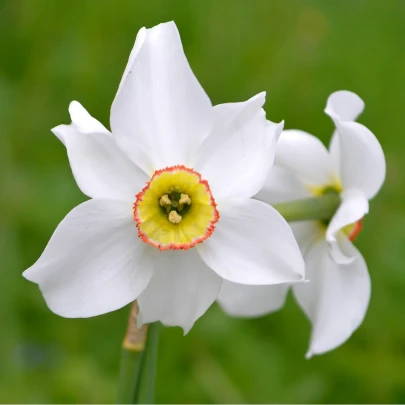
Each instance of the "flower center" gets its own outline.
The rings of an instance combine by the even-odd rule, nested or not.
[[[188,194],[180,193],[176,191],[172,191],[169,195],[165,194],[160,198],[159,203],[161,207],[165,210],[168,215],[168,219],[171,223],[175,224],[180,223],[182,219],[182,215],[184,215],[188,210],[189,206],[191,206],[191,199]]]
[[[349,241],[354,241],[362,229],[362,218],[360,220],[354,223],[345,226],[342,230],[347,237],[348,235]],[[317,195],[334,194],[339,194],[343,191],[339,181],[336,181],[335,185],[328,186],[321,188],[317,191]],[[326,229],[330,221],[321,221]]]
[[[211,235],[219,218],[219,214],[207,181],[203,180],[198,172],[183,166],[175,166],[156,171],[147,185],[137,196],[134,205],[134,217],[140,238],[144,241],[161,250],[176,249],[188,249],[205,240]]]

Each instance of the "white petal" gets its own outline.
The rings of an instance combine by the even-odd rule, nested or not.
[[[299,222],[288,223],[292,230],[295,238],[298,244],[303,255],[305,256],[305,254],[311,245],[317,240],[324,237],[324,226],[318,221],[297,221]]]
[[[241,317],[255,317],[264,315],[279,310],[284,304],[290,284],[268,285],[260,286],[239,284],[224,280],[224,282],[218,300],[219,303],[225,312],[232,316]],[[321,228],[316,221],[304,221],[290,224],[297,241],[302,251],[306,252],[307,247],[315,241],[320,236]]]
[[[97,120],[90,115],[87,111],[80,103],[76,101],[72,101],[69,106],[69,112],[72,122],[70,125],[60,125],[52,129],[52,131],[64,145],[65,143],[66,145],[65,138],[66,133],[75,132],[86,134],[91,133],[98,133],[112,136],[111,133]]]
[[[304,277],[304,263],[297,244],[290,228],[282,216],[271,206],[256,200],[246,200],[226,211],[221,211],[219,220],[211,237],[197,247],[204,261],[209,266],[222,277],[227,280],[242,284],[255,285],[265,285],[301,281]]]
[[[333,94],[329,97],[325,111],[332,119],[336,126],[336,131],[332,139],[330,146],[330,152],[335,163],[335,167],[339,170],[343,188],[360,188],[365,194],[368,199],[374,197],[381,187],[385,178],[386,167],[384,154],[381,145],[373,133],[367,128],[361,124],[352,121],[364,110],[364,102],[356,94],[346,91],[340,91]]]
[[[122,153],[107,130],[103,131],[100,123],[90,116],[78,102],[72,102],[69,109],[72,120],[72,125],[60,125],[52,130],[65,145],[74,177],[83,193],[92,198],[120,199],[135,202],[135,196],[145,185],[148,179],[144,173]]]
[[[355,257],[350,255],[351,251],[348,251],[345,247],[344,243],[348,236],[343,232],[337,234],[335,241],[329,243],[329,254],[334,262],[338,263],[343,265],[352,263],[355,259]]]
[[[341,197],[342,201],[338,209],[329,224],[326,233],[326,239],[329,243],[331,248],[331,253],[335,261],[342,263],[349,262],[353,259],[344,254],[339,247],[337,235],[341,229],[348,225],[353,224],[364,217],[364,215],[368,213],[369,204],[367,199],[362,191],[357,189],[350,189],[342,192]]]
[[[363,112],[364,108],[364,101],[356,94],[349,91],[343,90],[341,91],[336,91],[330,95],[327,101],[327,105],[325,111],[328,115],[337,117],[343,121],[353,121]]]
[[[291,171],[276,165],[274,165],[271,169],[269,174],[261,190],[256,194],[255,198],[270,204],[275,204],[313,196],[303,182]]]
[[[369,200],[377,194],[385,179],[386,167],[384,153],[380,144],[374,134],[367,128],[361,124],[354,122],[344,122],[331,115],[335,123],[337,130],[337,135],[334,135],[331,145],[331,153],[336,164],[340,171],[340,175],[343,188],[360,188]]]
[[[77,128],[79,132],[86,133],[101,133],[110,134],[110,132],[97,120],[90,115],[87,111],[80,103],[76,101],[72,101],[69,106],[69,111],[73,125]]]
[[[146,173],[151,174],[154,170],[177,164],[189,165],[194,160],[196,151],[212,129],[212,107],[209,99],[195,77],[186,59],[176,25],[170,22],[155,27],[139,34],[122,82],[113,104],[111,114],[111,125],[113,134],[119,145]]]
[[[259,191],[267,177],[274,160],[275,144],[276,138],[282,129],[284,123],[276,124],[266,120],[264,111],[262,107],[265,101],[265,93],[261,93],[245,102],[224,104],[214,107],[214,124],[213,131],[204,143],[199,153],[195,167],[209,183],[214,197],[218,203],[231,197],[249,198]]]
[[[224,280],[220,294],[218,298],[218,302],[225,312],[232,316],[241,317],[258,317],[278,310],[283,307],[287,294],[289,288],[289,284],[255,286],[239,284]]]
[[[347,340],[363,321],[368,305],[370,297],[370,279],[364,259],[354,246],[346,239],[347,248],[355,259],[352,263],[345,265],[339,265],[332,260],[328,253],[328,245],[324,242],[320,242],[313,247],[306,257],[307,276],[311,281],[305,284],[293,285],[293,291],[300,305],[312,323],[311,341],[307,356],[324,353],[341,345]]]
[[[333,164],[334,170],[335,168],[336,173],[338,173],[339,181],[340,179],[340,175],[341,171],[340,164],[341,160],[340,145],[339,135],[338,135],[337,131],[334,131],[329,144],[329,151]]]
[[[155,264],[153,278],[148,286],[138,299],[140,310],[140,323],[147,323],[159,321],[168,326],[181,326],[187,334],[196,320],[205,313],[218,296],[222,283],[222,279],[203,263],[195,248],[189,250],[160,252]]]
[[[137,234],[137,229],[133,220],[131,204],[114,200],[90,200],[73,209],[58,226],[43,253],[36,263],[22,274],[29,280],[38,283],[49,308],[55,313],[65,317],[91,317],[118,309],[135,300],[147,285],[152,275],[152,259],[155,249],[141,242]]]
[[[282,132],[279,140],[276,146],[276,153],[275,164],[288,170],[295,174],[301,181],[310,186],[323,186],[328,185],[334,181],[334,175],[332,161],[327,149],[318,138],[303,131],[297,130],[287,130]]]
[[[128,61],[121,80],[117,94],[121,89],[128,75],[128,74],[132,74],[131,70],[134,62],[145,40],[147,33],[146,27],[142,27],[139,31],[136,37],[134,45],[129,57]]]

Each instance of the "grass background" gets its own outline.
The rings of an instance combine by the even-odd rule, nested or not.
[[[49,131],[54,125],[69,122],[67,106],[75,98],[108,127],[109,110],[138,29],[173,19],[177,23],[190,64],[214,104],[244,100],[263,90],[267,91],[266,115],[273,121],[286,120],[286,128],[302,128],[328,142],[333,126],[323,112],[327,96],[337,89],[349,89],[358,93],[366,101],[366,110],[360,120],[378,136],[386,153],[388,172],[385,186],[374,201],[357,244],[368,262],[373,284],[372,300],[365,322],[348,343],[328,354],[307,361],[304,357],[309,337],[309,324],[290,296],[285,310],[271,316],[249,321],[230,319],[214,305],[185,338],[179,328],[165,328],[161,337],[157,382],[157,401],[163,403],[263,402],[308,403],[405,402],[405,113],[405,0],[288,0],[120,1],[90,0],[0,0],[0,402],[106,403],[114,401],[121,341],[125,331],[128,308],[96,318],[71,320],[58,317],[47,309],[37,286],[23,279],[20,274],[38,258],[58,223],[68,211],[85,199],[74,182],[63,145]]]

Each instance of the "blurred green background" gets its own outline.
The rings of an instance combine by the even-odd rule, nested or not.
[[[266,115],[273,121],[286,120],[286,128],[302,128],[328,142],[333,126],[323,112],[328,95],[335,90],[348,89],[357,92],[366,102],[366,111],[360,118],[379,138],[386,153],[388,172],[384,188],[374,201],[357,244],[368,262],[373,284],[372,300],[365,322],[348,343],[333,352],[308,360],[304,359],[309,337],[309,324],[290,296],[285,309],[276,314],[255,320],[229,319],[214,305],[185,338],[179,328],[165,328],[161,337],[157,382],[157,401],[162,403],[267,402],[290,403],[398,403],[405,402],[405,78],[405,0],[393,0],[289,0],[119,1],[87,0],[0,0],[0,402],[108,403],[114,401],[121,345],[129,308],[95,318],[74,320],[60,318],[47,309],[37,286],[21,278],[21,273],[39,257],[57,224],[69,210],[85,199],[74,182],[63,146],[49,130],[56,125],[70,122],[67,109],[70,100],[77,100],[108,127],[110,107],[138,29],[174,19],[177,23],[190,64],[214,104],[244,100],[263,90],[267,91]]]

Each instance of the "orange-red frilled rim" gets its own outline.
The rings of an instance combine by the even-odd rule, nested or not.
[[[351,228],[348,233],[348,237],[350,241],[354,241],[363,228],[362,219],[361,219],[355,223],[352,226],[351,224]]]
[[[218,211],[208,183],[199,173],[182,165],[177,165],[156,171],[143,190],[136,195],[136,200],[133,207],[135,220],[139,237],[145,242],[161,250],[177,249],[189,249],[209,238],[214,230],[219,217]]]
[[[361,231],[363,227],[362,222],[363,218],[356,222],[348,225],[343,228],[342,230],[349,240],[353,242]]]

